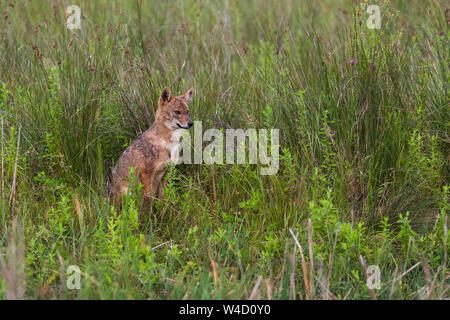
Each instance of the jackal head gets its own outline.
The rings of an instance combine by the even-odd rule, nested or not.
[[[167,127],[172,130],[180,129],[189,129],[193,124],[190,118],[189,109],[189,105],[195,89],[192,88],[185,93],[179,96],[173,96],[168,87],[163,89],[163,90],[161,95],[159,99],[158,109],[155,117],[155,121],[162,123]]]

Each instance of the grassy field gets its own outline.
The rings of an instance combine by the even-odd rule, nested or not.
[[[449,238],[448,227],[450,162],[449,59],[448,2],[441,0],[380,1],[381,29],[368,29],[366,7],[378,1],[219,0],[185,1],[10,1],[0,0],[0,110],[1,122],[0,299],[436,299],[450,299]],[[123,150],[152,123],[161,89],[167,85],[175,95],[196,88],[191,107],[191,120],[203,121],[203,128],[277,128],[280,133],[280,169],[276,175],[260,176],[260,165],[181,165],[171,168],[164,199],[143,206],[138,184],[133,187],[121,210],[114,208],[107,192],[113,166]],[[81,7],[81,30],[68,30],[66,24],[65,7],[74,4]],[[379,266],[381,278],[380,288],[368,289],[369,265]],[[67,272],[71,264],[80,267],[81,289],[70,289],[72,272]]]

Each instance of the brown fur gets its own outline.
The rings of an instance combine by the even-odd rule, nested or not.
[[[182,130],[190,128],[192,124],[189,113],[189,104],[193,94],[193,89],[178,97],[174,97],[168,88],[164,88],[160,97],[154,123],[122,153],[113,171],[113,190],[114,198],[120,202],[121,195],[127,192],[130,168],[135,168],[135,174],[139,175],[139,180],[144,186],[144,195],[148,197],[151,196],[158,198],[162,197],[166,182],[165,178],[167,171],[166,164],[170,162],[176,162],[178,158],[179,144]]]

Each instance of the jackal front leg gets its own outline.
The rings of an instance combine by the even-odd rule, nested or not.
[[[142,184],[144,185],[143,190],[143,194],[144,198],[153,198],[155,194],[155,191],[153,187],[153,184],[155,176],[155,172],[150,172],[146,171],[142,173],[141,172],[140,179]]]
[[[164,191],[165,185],[166,187],[167,182],[165,178],[167,172],[168,171],[164,169],[162,170],[156,174],[153,184],[154,188],[155,191],[154,196],[160,199],[162,199]]]

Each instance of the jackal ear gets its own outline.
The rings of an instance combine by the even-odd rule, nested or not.
[[[162,92],[159,101],[159,103],[162,104],[169,102],[173,99],[172,93],[168,87],[165,87]]]
[[[187,91],[187,92],[182,95],[181,96],[181,97],[185,102],[189,104],[191,100],[194,93],[194,89],[192,88]]]

